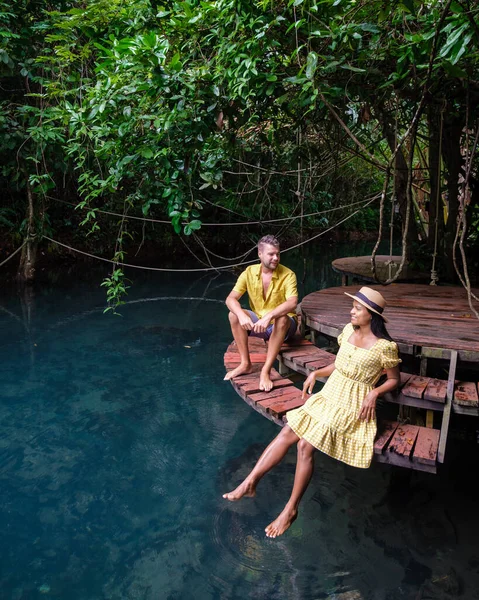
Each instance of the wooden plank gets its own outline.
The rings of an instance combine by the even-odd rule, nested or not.
[[[259,377],[257,380],[241,385],[237,385],[237,390],[241,397],[247,396],[256,393],[262,392],[259,387],[260,383]],[[293,382],[289,379],[285,378],[282,378],[274,381],[274,389],[284,388],[294,386]]]
[[[288,350],[281,350],[280,354],[284,359],[288,359],[293,360],[297,357],[303,357],[301,356],[310,357],[312,359],[320,353],[316,352],[317,348],[311,344],[311,346],[307,346],[299,348]]]
[[[424,399],[429,400],[436,402],[445,403],[446,399],[447,389],[447,381],[438,379],[430,379],[430,380],[425,390],[423,395]]]
[[[277,399],[281,397],[295,392],[300,393],[298,389],[293,386],[293,388],[288,387],[286,388],[274,388],[269,392],[261,392],[249,394],[249,398],[256,403],[261,402],[263,406],[265,401],[267,405],[271,401],[276,398]]]
[[[409,380],[412,376],[412,374],[404,372],[400,372],[400,380],[399,387],[402,388]]]
[[[272,404],[268,407],[268,411],[275,417],[279,418],[286,413],[291,410],[301,407],[305,401],[301,399],[301,396],[299,396],[294,398],[294,397],[284,401]]]
[[[475,383],[471,382],[466,382],[460,381],[456,383],[454,394],[454,402],[461,405],[475,407],[479,406],[479,402],[478,391]]]
[[[413,459],[423,464],[435,465],[436,464],[438,448],[440,436],[440,431],[436,429],[430,429],[421,427],[418,433],[417,439],[413,455]]]
[[[426,400],[422,398],[415,398],[403,395],[400,391],[399,393],[393,391],[387,393],[383,396],[386,401],[396,404],[415,407],[427,410],[440,411],[444,411],[444,404],[442,403]]]
[[[433,473],[437,473],[437,465],[429,465],[415,461],[399,456],[394,453],[385,452],[385,454],[375,455],[375,460],[381,463],[385,463],[389,465],[399,466],[405,468],[410,468],[414,470]]]
[[[336,357],[335,355],[324,350],[317,348],[316,347],[316,351],[310,355],[305,355],[294,357],[293,361],[303,367],[312,362],[320,363],[324,366],[330,364],[335,361]]]
[[[288,341],[283,343],[280,351],[302,347],[304,347],[313,346],[312,342],[298,336],[295,336],[295,337]]]
[[[419,430],[419,426],[409,425],[398,425],[398,426],[387,448],[387,452],[391,452],[396,454],[400,457],[410,460]]]
[[[440,436],[437,460],[441,464],[444,462],[445,454],[451,410],[454,394],[454,386],[458,354],[456,350],[451,351],[451,357],[449,369],[446,398]]]
[[[306,361],[303,366],[309,371],[316,370],[325,366],[332,364],[335,360],[335,355],[332,355],[329,357],[324,356],[319,359],[316,359],[312,361]]]
[[[233,379],[234,383],[239,385],[243,385],[254,381],[259,378],[262,365],[258,364],[253,364],[251,373],[239,375]],[[272,368],[270,372],[270,378],[273,382],[282,378],[276,369]]]
[[[382,454],[392,437],[398,426],[398,422],[383,421],[378,424],[378,434],[375,441],[374,446],[374,454]]]
[[[403,395],[415,398],[422,398],[424,390],[425,390],[430,380],[426,377],[415,376],[411,376],[406,384],[402,390]]]

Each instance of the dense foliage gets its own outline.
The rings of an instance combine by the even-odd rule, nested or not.
[[[125,218],[100,219],[100,210],[170,220],[176,233],[194,236],[205,219],[228,221],[235,211],[253,221],[315,213],[354,203],[382,190],[394,194],[399,223],[407,227],[408,205],[414,207],[408,234],[409,245],[420,239],[442,257],[443,272],[452,277],[452,250],[462,201],[469,216],[467,233],[472,240],[477,232],[477,159],[467,169],[478,128],[479,6],[471,0],[419,2],[415,1],[296,0],[275,2],[236,0],[167,2],[163,4],[145,0],[89,0],[83,3],[16,0],[2,1],[0,21],[2,186],[6,200],[0,209],[0,221],[18,241],[27,236],[65,237],[121,261],[133,239],[145,236],[141,226]],[[354,210],[348,208],[302,219],[301,226],[324,227],[340,221]],[[378,204],[361,212],[344,226],[377,228]],[[78,211],[51,198],[76,203]],[[467,191],[461,190],[461,179],[467,178]]]

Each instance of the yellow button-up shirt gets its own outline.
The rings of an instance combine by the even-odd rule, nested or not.
[[[263,296],[263,287],[261,273],[261,263],[247,267],[240,276],[232,290],[242,295],[246,292],[248,293],[250,307],[253,312],[261,318],[291,297],[295,296],[298,297],[296,276],[294,272],[280,263],[273,272],[271,281],[267,291],[266,299]],[[296,318],[296,313],[288,313],[291,317]]]

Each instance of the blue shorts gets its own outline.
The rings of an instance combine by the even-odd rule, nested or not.
[[[253,331],[248,331],[248,335],[252,337],[257,337],[268,341],[273,331],[274,323],[272,323],[266,328],[265,332],[261,333],[257,333]],[[295,319],[288,315],[290,321],[290,325],[285,337],[285,341],[292,337],[296,332],[298,323]],[[250,310],[246,310],[250,317],[253,323],[259,322],[259,317],[254,312]]]

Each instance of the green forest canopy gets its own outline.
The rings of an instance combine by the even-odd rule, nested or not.
[[[33,0],[0,0],[1,138],[3,203],[0,209],[0,225],[17,247],[25,239],[20,272],[27,279],[32,276],[36,246],[48,236],[122,263],[130,247],[145,236],[144,223],[120,217],[100,218],[102,210],[123,215],[169,220],[176,234],[197,237],[204,221],[242,220],[235,212],[253,221],[316,213],[347,205],[339,211],[300,219],[305,227],[326,228],[350,215],[358,201],[383,196],[347,222],[350,227],[377,229],[379,221],[388,221],[393,202],[407,250],[421,240],[431,256],[436,250],[443,278],[454,279],[453,243],[476,244],[478,227],[477,155],[479,78],[479,5],[473,0],[444,1],[304,0],[277,2],[236,0],[167,2],[140,0],[88,0],[84,2]],[[122,292],[122,269],[115,269],[107,287],[112,301]],[[146,234],[166,237],[164,227]],[[459,256],[459,271],[468,279]]]

